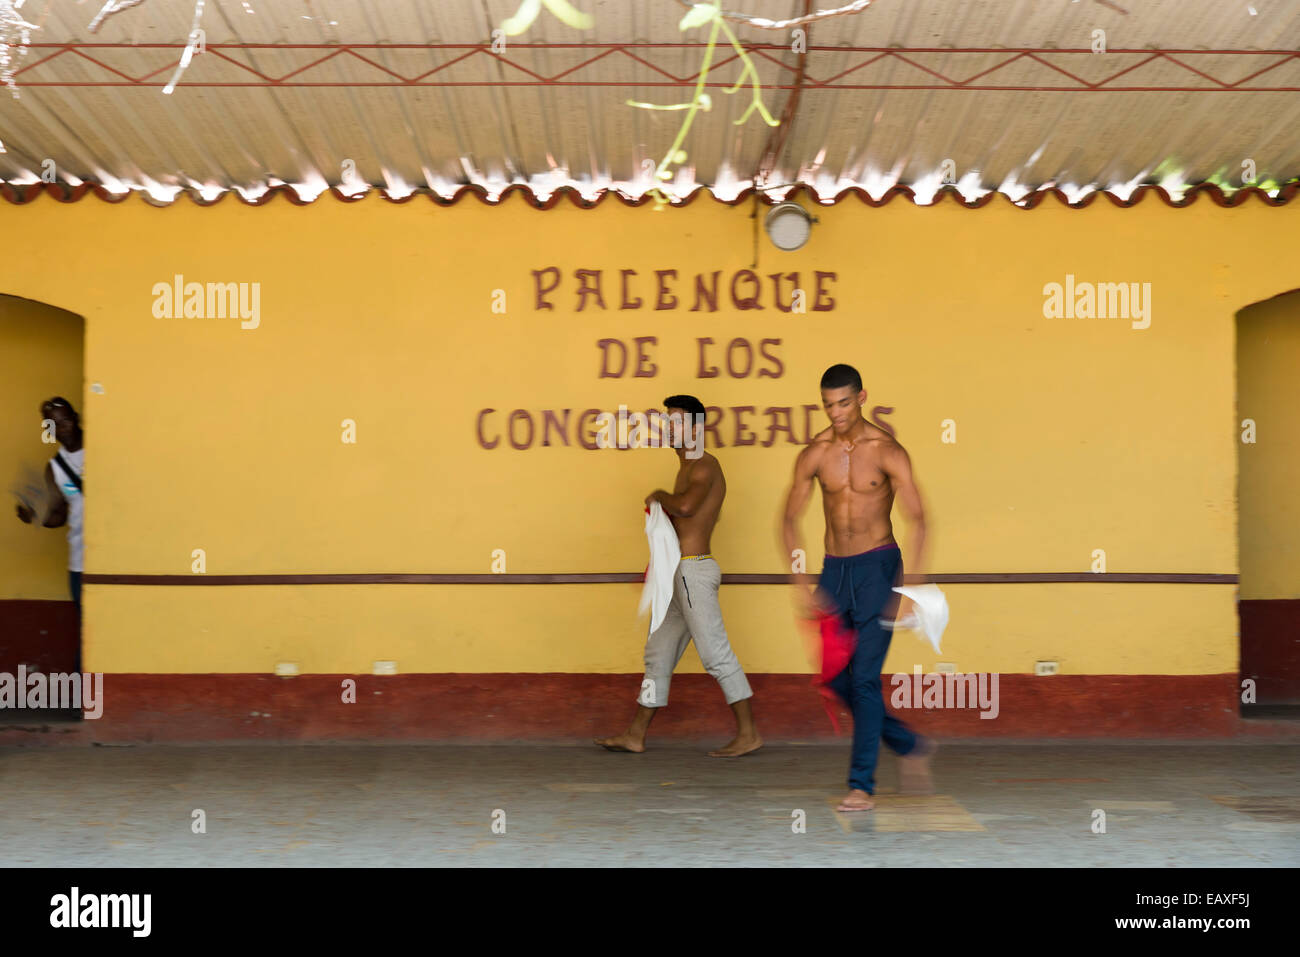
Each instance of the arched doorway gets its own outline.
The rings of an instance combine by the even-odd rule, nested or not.
[[[18,676],[68,674],[81,670],[79,618],[70,594],[67,528],[43,528],[38,520],[25,525],[14,512],[21,501],[39,507],[49,505],[44,479],[45,465],[59,446],[43,440],[41,403],[54,396],[65,396],[79,412],[82,404],[84,321],[81,316],[40,302],[0,294],[0,465],[9,493],[0,523],[0,681],[8,680],[11,690],[18,688]],[[0,721],[8,724],[57,719],[80,719],[79,710],[48,708],[36,712],[4,698]]]
[[[1246,307],[1236,315],[1238,493],[1239,589],[1241,679],[1254,681],[1256,704],[1242,702],[1243,716],[1300,716],[1300,502],[1296,493],[1300,488],[1300,289]]]

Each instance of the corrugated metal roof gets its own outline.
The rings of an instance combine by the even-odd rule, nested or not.
[[[705,30],[678,31],[685,4],[671,0],[573,0],[596,20],[592,30],[574,30],[544,10],[528,31],[494,52],[492,31],[517,10],[520,0],[306,0],[302,2],[204,0],[198,20],[206,39],[171,94],[165,94],[196,18],[191,0],[145,0],[106,18],[97,33],[87,28],[102,5],[29,0],[17,12],[34,25],[29,50],[13,63],[18,98],[0,94],[0,180],[15,185],[38,183],[51,162],[61,184],[99,183],[113,193],[141,188],[155,201],[171,201],[182,189],[209,201],[232,189],[249,201],[284,183],[308,200],[331,186],[348,193],[375,186],[394,199],[424,191],[447,200],[469,187],[491,200],[512,184],[529,187],[541,201],[568,187],[592,201],[608,190],[642,198],[682,119],[682,112],[651,112],[626,106],[627,99],[669,104],[690,99],[701,65]],[[764,100],[775,117],[794,107],[777,131],[756,117],[734,125],[751,100],[748,90],[724,93],[741,75],[741,60],[720,46],[706,86],[714,108],[697,116],[669,191],[681,198],[702,186],[731,201],[752,185],[808,184],[825,200],[854,187],[877,199],[902,186],[927,203],[947,180],[969,201],[996,191],[1021,202],[1053,187],[1075,202],[1101,189],[1126,200],[1141,183],[1161,184],[1175,200],[1192,184],[1215,183],[1232,193],[1253,163],[1257,184],[1273,197],[1300,174],[1300,4],[1293,0],[1028,0],[876,0],[862,12],[817,21],[806,28],[806,54],[792,50],[796,35],[730,20],[761,80]],[[732,0],[723,10],[776,20],[818,9],[803,0]],[[1102,30],[1107,52],[1092,52]]]

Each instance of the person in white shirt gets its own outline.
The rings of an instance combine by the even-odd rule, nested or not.
[[[55,396],[42,404],[42,419],[53,422],[59,449],[46,465],[45,472],[49,507],[41,525],[48,528],[68,527],[67,538],[69,548],[69,587],[79,615],[82,573],[84,494],[82,477],[84,458],[83,434],[77,412],[65,398]],[[21,503],[16,507],[19,520],[29,524],[39,517],[32,507]]]

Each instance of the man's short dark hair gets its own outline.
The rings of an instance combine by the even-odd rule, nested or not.
[[[52,406],[66,409],[70,416],[74,424],[79,425],[79,415],[75,409],[68,400],[60,396],[55,396],[45,401],[42,406]]]
[[[820,388],[824,390],[830,390],[851,387],[855,393],[862,391],[862,380],[858,371],[852,366],[845,364],[835,364],[826,370],[821,379]]]
[[[664,399],[664,409],[680,409],[692,415],[704,416],[707,411],[699,399],[690,395],[673,395]]]

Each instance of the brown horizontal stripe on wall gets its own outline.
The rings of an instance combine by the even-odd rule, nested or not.
[[[216,575],[196,574],[185,575],[83,574],[83,583],[97,585],[211,586],[382,584],[437,584],[441,585],[641,583],[644,579],[644,573],[430,574],[388,574],[380,573],[334,574],[317,574]],[[955,573],[906,577],[908,583],[960,584],[1011,583],[1145,583],[1238,584],[1238,575],[1199,573],[1120,573],[1052,572],[1048,573]],[[793,576],[786,574],[752,574],[736,573],[722,575],[723,584],[788,584]]]
[[[219,575],[157,575],[99,574],[83,575],[83,584],[161,585],[326,585],[349,584],[535,584],[642,582],[644,575],[639,573],[481,574],[456,573],[444,574],[394,574],[372,573],[340,574],[325,573],[319,574]]]
[[[920,576],[906,576],[906,583],[961,584],[994,583],[1128,582],[1148,583],[1236,584],[1239,577],[1235,574],[1181,573],[1119,573],[1054,572],[1050,573],[951,573]],[[775,574],[723,574],[723,583],[742,584],[769,584],[790,582],[791,576]]]

